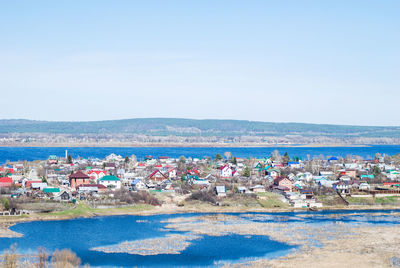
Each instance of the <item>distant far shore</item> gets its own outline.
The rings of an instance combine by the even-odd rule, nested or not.
[[[0,147],[127,147],[125,148],[134,147],[168,147],[172,148],[187,147],[202,147],[217,148],[234,147],[243,148],[272,147],[291,147],[295,148],[302,147],[371,147],[371,145],[363,144],[355,144],[333,143],[321,144],[323,143],[303,144],[284,144],[250,143],[63,143],[59,144],[47,143],[32,143],[26,144],[16,143],[14,144],[4,144],[0,145]]]

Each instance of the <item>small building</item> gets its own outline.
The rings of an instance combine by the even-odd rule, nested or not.
[[[224,186],[216,186],[215,189],[217,196],[221,197],[225,197],[226,195],[226,187]]]
[[[54,199],[57,200],[66,201],[70,201],[71,199],[71,194],[66,191],[63,191],[63,192],[57,195],[57,197],[56,195]]]
[[[103,192],[107,191],[107,187],[103,186],[105,185],[97,184],[84,184],[77,186],[77,188],[78,192],[83,193],[93,193]]]
[[[44,182],[40,182],[36,183],[32,183],[31,186],[32,189],[40,190],[44,190],[42,189],[47,188],[48,184]]]
[[[33,183],[42,183],[42,181],[40,180],[31,181],[25,180],[27,181],[23,181],[23,186],[26,188],[31,188]]]
[[[358,188],[361,190],[364,190],[369,191],[370,189],[370,185],[368,183],[363,182],[362,184],[361,182]]]
[[[347,182],[345,181],[340,181],[333,184],[333,189],[341,193],[345,193],[345,194],[349,193],[349,186]]]
[[[262,192],[266,192],[265,187],[266,186],[260,185],[256,185],[251,187],[250,186],[250,190],[255,193]]]

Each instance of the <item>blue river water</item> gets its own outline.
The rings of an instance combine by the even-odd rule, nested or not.
[[[59,249],[68,248],[77,253],[83,262],[95,267],[130,267],[134,266],[143,267],[208,267],[223,263],[228,264],[250,259],[265,258],[276,258],[286,255],[298,247],[272,240],[267,236],[256,235],[246,236],[235,234],[217,236],[201,235],[199,239],[192,240],[190,245],[176,254],[158,254],[147,256],[129,253],[108,253],[91,250],[96,247],[118,244],[122,242],[164,237],[170,234],[187,234],[173,229],[165,228],[167,220],[179,217],[192,217],[216,214],[191,214],[158,215],[148,216],[109,216],[56,221],[38,221],[21,223],[11,227],[11,229],[24,235],[20,238],[0,238],[0,252],[8,248],[13,244],[17,244],[17,250],[22,253],[35,253],[38,247],[44,247],[49,252]],[[344,225],[387,225],[400,226],[399,210],[372,211],[366,210],[348,210],[346,211],[295,212],[267,213],[228,213],[224,214],[255,222],[297,224],[312,226],[334,225],[338,223]]]
[[[151,155],[155,157],[162,156],[168,156],[173,158],[177,158],[181,156],[196,158],[200,158],[206,156],[214,157],[217,153],[231,152],[234,156],[242,158],[255,157],[260,158],[270,156],[272,151],[277,150],[282,154],[286,152],[293,157],[300,157],[306,160],[309,155],[312,158],[321,156],[328,157],[332,156],[339,157],[345,157],[348,155],[355,155],[363,157],[365,159],[372,159],[376,153],[391,155],[400,153],[400,145],[392,145],[378,146],[359,147],[258,147],[254,148],[234,147],[217,148],[213,147],[197,147],[193,148],[185,147],[180,147],[176,148],[172,147],[76,147],[72,148],[60,147],[0,147],[0,164],[8,161],[47,159],[49,155],[65,156],[65,151],[68,150],[68,154],[75,158],[79,156],[85,158],[103,158],[112,153],[118,154],[124,156],[129,156],[135,154],[139,161],[147,155]]]

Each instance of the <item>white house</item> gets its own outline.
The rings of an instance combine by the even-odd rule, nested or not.
[[[168,177],[171,179],[175,179],[177,176],[177,171],[176,173],[177,169],[175,168],[172,168],[168,169]]]
[[[219,168],[219,177],[224,178],[228,178],[232,177],[232,170],[230,166],[228,165],[224,165]]]
[[[106,171],[104,170],[98,170],[100,169],[96,170],[93,169],[88,171],[88,175],[91,179],[96,180],[100,179],[101,178],[106,175]]]
[[[103,185],[108,188],[120,189],[121,187],[121,182],[119,178],[115,176],[111,175],[107,175],[99,179],[98,182],[99,184]]]

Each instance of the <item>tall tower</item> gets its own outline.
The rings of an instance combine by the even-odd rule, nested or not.
[[[65,150],[65,159],[69,158],[68,157],[68,156],[67,153],[68,155],[68,150]]]

